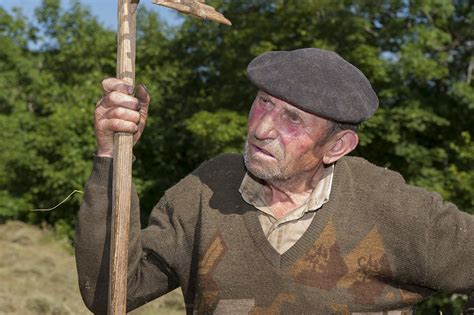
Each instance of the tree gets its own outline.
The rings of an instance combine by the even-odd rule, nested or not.
[[[0,212],[2,218],[16,218],[38,223],[46,221],[53,225],[72,226],[79,200],[69,203],[69,208],[48,212],[30,212],[35,208],[48,208],[61,201],[72,191],[82,187],[90,171],[91,163],[90,159],[95,147],[92,122],[95,101],[100,93],[97,83],[103,78],[114,74],[115,37],[113,32],[105,30],[88,11],[76,2],[68,12],[63,12],[59,5],[59,0],[46,1],[35,11],[39,27],[33,27],[22,15],[17,15],[16,19],[8,18],[5,11],[1,11],[4,16],[2,39],[11,47],[3,52],[6,56],[0,61],[3,72],[11,73],[10,77],[2,76],[0,98],[6,100],[0,119],[7,140],[1,154],[2,190],[2,204]],[[35,41],[39,47],[33,50],[27,45]],[[43,35],[38,29],[46,30]]]
[[[371,81],[380,98],[380,107],[375,116],[360,127],[361,144],[355,153],[375,163],[401,172],[408,182],[436,191],[465,211],[474,213],[474,152],[472,129],[474,124],[473,55],[472,21],[474,14],[469,2],[440,0],[422,1],[381,0],[375,1],[279,0],[270,1],[256,0],[241,1],[217,0],[211,3],[233,21],[232,27],[187,18],[180,27],[171,28],[160,21],[157,15],[142,9],[139,13],[137,56],[137,83],[145,83],[152,97],[148,125],[143,138],[135,149],[134,177],[140,194],[145,218],[163,191],[187,174],[204,160],[223,152],[240,152],[245,138],[247,114],[256,91],[248,82],[245,71],[248,62],[263,51],[318,47],[336,51],[363,71]],[[36,12],[36,22],[29,21],[18,11],[11,16],[0,7],[0,125],[4,138],[0,152],[0,220],[16,218],[35,223],[43,222],[71,232],[79,201],[75,199],[53,211],[45,213],[30,212],[34,208],[48,208],[58,203],[72,191],[83,186],[90,171],[92,154],[95,148],[92,121],[94,106],[101,93],[98,81],[115,74],[115,33],[101,26],[87,9],[76,2],[67,13],[61,8],[59,0],[44,0]],[[427,313],[440,308],[458,311],[461,299],[446,296],[428,301],[418,309]]]

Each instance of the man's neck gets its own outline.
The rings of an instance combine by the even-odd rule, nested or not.
[[[265,181],[264,191],[266,200],[276,218],[281,218],[301,205],[309,196],[314,188],[324,175],[325,169],[324,165],[320,165],[317,169],[310,174],[306,173],[288,180],[277,180]]]

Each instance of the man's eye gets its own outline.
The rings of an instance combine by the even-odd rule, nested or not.
[[[263,106],[266,107],[270,107],[272,104],[270,100],[270,99],[264,97],[260,97],[260,101]]]
[[[301,119],[298,115],[292,114],[288,114],[287,116],[289,121],[294,124],[298,124],[301,123]]]

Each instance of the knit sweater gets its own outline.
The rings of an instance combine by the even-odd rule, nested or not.
[[[360,158],[346,157],[336,163],[330,200],[318,210],[309,228],[290,249],[280,256],[266,240],[258,220],[257,209],[243,201],[238,190],[246,170],[241,155],[223,155],[205,163],[166,192],[151,213],[148,227],[140,231],[138,196],[133,191],[130,236],[128,284],[128,310],[132,309],[181,286],[188,313],[226,313],[343,314],[398,309],[415,304],[437,291],[450,292],[474,289],[474,217],[460,211],[451,203],[442,201],[439,195],[406,184],[399,174],[376,166]],[[76,256],[81,292],[86,305],[96,313],[105,312],[107,303],[111,198],[111,159],[96,158],[93,171],[85,190],[84,200],[80,210],[75,242]]]

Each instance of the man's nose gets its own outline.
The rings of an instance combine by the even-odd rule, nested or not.
[[[257,125],[255,131],[255,137],[258,139],[263,140],[268,139],[272,139],[276,138],[277,134],[277,130],[276,129],[274,113],[273,112],[269,112],[262,116],[261,120],[257,122]]]

